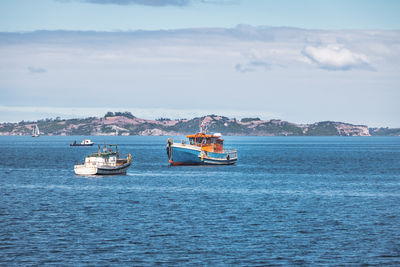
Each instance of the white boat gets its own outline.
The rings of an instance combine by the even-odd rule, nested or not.
[[[77,143],[76,140],[72,143],[71,142],[70,146],[91,146],[95,143],[93,142],[89,139],[84,139],[80,142],[82,143]]]
[[[117,145],[109,145],[108,150],[106,145],[102,152],[99,146],[99,150],[97,153],[93,153],[85,158],[84,164],[76,165],[74,166],[74,170],[77,175],[106,175],[125,174],[127,170],[131,164],[131,153],[125,158],[120,158]],[[116,149],[114,152],[111,147],[115,147]]]
[[[38,127],[39,126],[35,125],[32,130],[32,137],[39,137],[40,136],[40,132]]]

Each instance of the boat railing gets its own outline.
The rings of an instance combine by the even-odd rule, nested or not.
[[[124,160],[128,162],[130,162],[132,158],[132,156],[129,152],[129,154],[123,155],[119,155],[119,157],[120,158],[116,159],[121,161]]]
[[[225,153],[231,157],[232,158],[236,158],[237,156],[237,150],[223,150],[223,153]]]

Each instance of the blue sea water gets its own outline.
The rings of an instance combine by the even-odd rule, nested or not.
[[[225,137],[226,145],[239,150],[239,162],[232,166],[193,166],[169,167],[165,147],[167,137],[90,137],[97,143],[117,143],[122,154],[133,153],[133,163],[126,176],[80,177],[74,174],[73,167],[76,161],[80,161],[97,147],[69,147],[69,143],[84,137],[42,137],[38,138],[24,137],[0,137],[0,265],[7,265],[228,265],[384,265],[400,265],[400,137]]]

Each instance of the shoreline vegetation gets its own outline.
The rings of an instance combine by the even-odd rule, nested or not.
[[[23,121],[16,123],[0,123],[0,135],[31,135],[33,127],[37,124],[40,129],[42,135],[52,136],[57,135],[65,136],[74,135],[118,135],[127,136],[131,135],[146,136],[169,136],[186,135],[198,131],[200,123],[203,122],[207,124],[209,132],[218,132],[226,136],[340,136],[400,136],[400,128],[370,128],[365,125],[355,125],[343,122],[325,121],[308,124],[297,124],[277,119],[265,120],[258,118],[243,118],[240,120],[214,114],[190,119],[179,119],[159,118],[154,120],[150,120],[138,118],[129,112],[107,112],[104,117],[91,117],[85,118],[63,119],[58,117],[54,119],[46,119],[35,121]]]

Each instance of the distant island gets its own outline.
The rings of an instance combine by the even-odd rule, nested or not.
[[[104,117],[91,117],[80,119],[61,119],[58,117],[55,119],[46,119],[33,122],[23,121],[16,123],[0,123],[0,135],[30,135],[34,126],[38,125],[42,134],[50,136],[57,135],[120,135],[127,136],[131,135],[148,136],[173,136],[190,134],[198,131],[201,122],[205,122],[208,127],[208,131],[215,132],[230,136],[400,136],[400,128],[370,128],[364,125],[357,125],[341,122],[328,121],[318,122],[311,124],[297,124],[277,119],[267,120],[262,120],[259,118],[244,118],[240,120],[212,114],[206,116],[189,119],[177,119],[161,118],[153,120],[142,119],[134,116],[129,112],[107,112]]]

